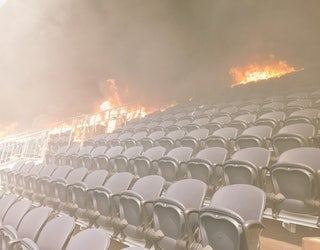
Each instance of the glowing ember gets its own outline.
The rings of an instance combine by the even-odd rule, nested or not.
[[[256,82],[261,80],[265,80],[271,78],[278,78],[284,75],[297,71],[294,67],[288,65],[286,61],[282,60],[276,61],[272,54],[267,62],[252,64],[242,67],[232,67],[229,72],[234,79],[235,83],[230,86],[233,87],[237,85],[246,84],[250,82]]]

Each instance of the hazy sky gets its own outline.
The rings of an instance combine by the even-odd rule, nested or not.
[[[192,96],[210,92],[214,93],[215,89],[226,87],[232,82],[228,72],[231,67],[262,60],[272,54],[298,68],[319,65],[320,51],[320,1],[316,0],[237,0],[91,0],[9,0],[6,4],[0,8],[0,124],[16,122],[23,128],[31,127],[35,120],[50,117],[58,118],[91,112],[108,94],[107,79],[115,79],[119,88],[123,93],[124,102],[142,102],[142,104],[155,106],[185,99]]]

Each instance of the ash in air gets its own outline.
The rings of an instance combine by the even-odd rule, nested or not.
[[[123,102],[140,102],[145,106],[161,106],[207,93],[214,95],[215,90],[227,87],[233,82],[229,73],[230,68],[250,62],[262,60],[268,55],[273,54],[298,68],[319,67],[320,49],[319,11],[320,2],[316,0],[306,1],[294,0],[272,1],[242,0],[238,1],[226,0],[160,0],[136,0],[132,1],[100,0],[89,1],[85,0],[9,0],[0,9],[1,54],[0,59],[0,124],[17,124],[22,130],[48,121],[90,112],[108,96],[108,89],[103,85],[107,79],[116,79],[118,89],[125,97]]]

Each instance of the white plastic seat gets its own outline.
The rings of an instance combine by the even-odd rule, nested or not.
[[[97,250],[105,250],[109,249],[110,241],[109,235],[104,230],[100,229],[87,229],[78,233],[74,236],[71,239],[66,248],[66,250],[86,250],[90,249]]]
[[[15,243],[27,249],[34,250],[42,249],[49,250],[60,250],[65,248],[69,239],[70,239],[72,233],[74,229],[75,225],[74,219],[68,216],[64,216],[54,218],[47,223],[45,225],[41,231],[38,238],[35,243],[32,239],[25,238],[20,240]]]

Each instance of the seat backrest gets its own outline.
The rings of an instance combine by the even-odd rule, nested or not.
[[[78,156],[87,155],[89,155],[93,149],[93,146],[85,146],[81,148],[78,153]]]
[[[220,116],[218,117],[217,117],[211,120],[212,123],[226,124],[230,122],[231,121],[231,117],[229,116]]]
[[[107,150],[108,149],[107,146],[97,146],[99,147],[95,147],[91,152],[91,156],[94,157],[101,155],[103,155]]]
[[[122,134],[118,136],[118,139],[121,141],[131,138],[131,137],[133,133],[132,132],[128,132],[123,134]]]
[[[163,156],[165,154],[166,150],[165,148],[160,146],[156,146],[156,147],[149,148],[149,149],[142,153],[142,156],[146,157],[151,160],[156,160]]]
[[[245,148],[238,151],[234,153],[231,157],[232,160],[248,161],[258,167],[261,167],[268,166],[270,161],[271,153],[270,151],[264,148],[258,147],[252,147],[250,148]]]
[[[11,206],[15,201],[16,199],[15,195],[11,194],[10,195],[4,196],[4,197],[0,199],[0,219],[1,221],[4,217],[6,213]]]
[[[151,201],[160,196],[161,193],[164,186],[165,181],[164,178],[158,175],[149,175],[138,179],[134,184],[131,190],[137,193],[142,196],[144,200],[151,200]]]
[[[182,130],[175,130],[170,132],[165,136],[168,137],[174,140],[181,139],[186,133],[186,131]]]
[[[68,216],[63,215],[60,217],[56,217],[48,222],[43,228],[38,238],[37,243],[39,249],[53,250],[57,250],[64,249],[65,246],[73,231],[75,226],[75,222],[74,219]]]
[[[226,159],[228,155],[228,150],[224,149],[226,148],[217,147],[213,147],[211,148],[207,148],[200,151],[199,151],[195,157],[196,158],[204,159],[207,160],[213,164],[222,164]]]
[[[51,175],[57,167],[57,165],[51,164],[44,166],[41,171],[40,170],[39,176],[51,176]]]
[[[47,221],[52,211],[52,209],[48,207],[38,207],[31,210],[23,217],[19,226],[17,232],[19,238],[28,238],[34,240],[36,240],[38,235],[40,231]]]
[[[185,179],[173,183],[173,184],[169,186],[165,195],[165,197],[173,198],[173,199],[177,200],[182,203],[185,207],[186,208],[192,208],[199,209],[202,205],[207,189],[207,185],[201,181],[200,180],[192,179]]]
[[[119,193],[123,191],[128,189],[134,177],[131,173],[125,172],[119,172],[121,173],[116,173],[109,178],[104,185],[105,187],[113,193]]]
[[[67,175],[71,170],[72,169],[70,165],[69,167],[68,165],[66,166],[60,166],[55,169],[51,176],[51,179],[54,180],[60,178],[65,178]]]
[[[306,117],[310,119],[312,119],[317,118],[320,112],[320,110],[311,108],[307,109],[304,109],[292,112],[289,117],[300,116]]]
[[[302,123],[300,124],[296,124],[288,125],[284,127],[279,130],[278,134],[296,134],[301,136],[305,138],[316,135],[315,134],[315,128],[313,125],[309,124]]]
[[[243,114],[245,115],[241,115],[234,118],[233,121],[242,121],[246,123],[254,122],[256,119],[256,115],[254,114]]]
[[[84,167],[82,167],[80,168],[73,169],[71,172],[70,171],[66,178],[68,184],[72,184],[76,182],[82,181],[84,179],[88,172],[88,169]]]
[[[213,132],[212,136],[217,136],[227,139],[232,139],[236,138],[236,137],[238,133],[238,129],[230,127],[225,127],[227,128],[222,128],[217,130],[214,132]]]
[[[258,125],[260,126],[256,126],[250,127],[246,129],[242,132],[242,135],[256,136],[262,139],[266,138],[270,138],[272,134],[272,128],[270,126],[262,125]]]
[[[260,116],[257,120],[262,119],[268,119],[276,121],[284,121],[286,117],[286,113],[282,111],[276,111],[272,112],[269,112],[264,114]]]
[[[157,131],[153,132],[147,137],[153,140],[157,140],[164,136],[165,136],[165,132],[163,131]]]
[[[32,203],[30,200],[20,200],[22,201],[18,201],[11,206],[8,210],[3,220],[3,225],[9,225],[15,228],[17,228],[20,222],[23,217],[31,207]]]
[[[108,158],[111,158],[116,156],[120,154],[122,153],[120,152],[122,152],[124,148],[121,146],[114,146],[110,148],[103,154]]]
[[[136,141],[141,139],[147,136],[147,132],[145,131],[140,131],[142,132],[138,132],[132,135],[131,139],[136,140]]]
[[[180,162],[182,161],[186,162],[185,161],[189,160],[193,152],[193,149],[188,147],[177,147],[179,148],[175,148],[169,151],[166,156],[173,158],[178,161]]]
[[[72,238],[67,246],[66,250],[86,250],[90,249],[99,250],[107,250],[109,247],[110,241],[110,237],[107,233],[107,232],[101,229],[100,229],[90,228],[92,229],[87,229],[82,231],[77,234]]]
[[[244,221],[251,220],[262,221],[263,212],[265,207],[265,203],[266,197],[264,191],[256,187],[251,185],[241,184],[235,184],[233,185],[225,186],[215,192],[211,200],[210,205],[216,207],[221,208],[225,208],[233,211],[240,215]],[[250,206],[247,205],[250,204]]]
[[[300,147],[302,148],[297,148],[288,150],[284,152],[279,156],[278,163],[284,163],[303,164],[311,167],[315,170],[320,170],[320,150],[319,148],[305,147]]]
[[[28,173],[29,173],[34,166],[34,162],[30,161],[30,162],[25,163],[22,168],[21,168],[19,172]]]
[[[188,133],[187,136],[193,137],[197,139],[197,140],[204,139],[208,136],[209,132],[209,130],[204,128],[200,128],[202,129],[196,129]]]
[[[29,172],[30,175],[35,175],[39,174],[42,168],[43,168],[43,164],[35,164],[31,169]]]
[[[108,175],[108,171],[104,170],[94,170],[94,171],[88,174],[85,178],[83,182],[87,185],[88,188],[94,188],[94,187],[103,185]]]
[[[133,159],[141,154],[143,150],[143,147],[141,146],[133,146],[135,147],[131,147],[125,150],[122,154],[124,156],[128,159]]]

